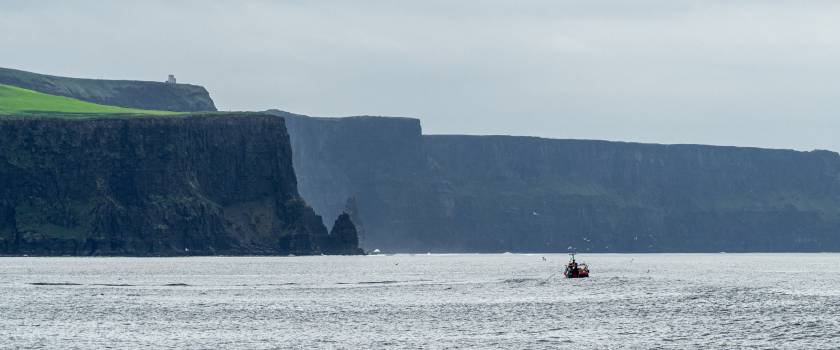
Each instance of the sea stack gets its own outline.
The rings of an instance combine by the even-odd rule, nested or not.
[[[364,251],[358,247],[359,240],[357,230],[348,213],[342,213],[336,220],[330,233],[328,241],[322,245],[325,254],[350,255],[363,255]]]

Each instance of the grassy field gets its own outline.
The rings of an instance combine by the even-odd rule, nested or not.
[[[67,97],[51,95],[12,86],[0,84],[0,116],[7,115],[47,114],[80,115],[94,114],[99,115],[107,114],[140,115],[176,115],[184,113],[126,108],[91,103]]]

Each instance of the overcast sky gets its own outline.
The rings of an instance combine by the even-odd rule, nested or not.
[[[380,115],[420,117],[426,134],[505,134],[668,143],[694,143],[840,151],[840,1],[678,0],[562,0],[272,1],[60,1],[0,0],[0,66],[58,75],[119,79],[162,80],[172,72],[182,82],[205,85],[221,110],[261,110],[274,108],[316,116]]]

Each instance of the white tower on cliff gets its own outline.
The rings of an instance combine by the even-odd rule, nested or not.
[[[168,76],[168,80],[167,78],[166,83],[171,84],[176,84],[176,79],[174,75],[173,74],[169,74]]]

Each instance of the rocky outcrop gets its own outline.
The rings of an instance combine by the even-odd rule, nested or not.
[[[356,227],[347,213],[342,213],[335,221],[329,235],[321,245],[323,252],[327,254],[344,255],[357,255],[364,254],[362,250],[358,247],[359,243],[358,234]]]
[[[30,117],[0,120],[0,254],[81,255],[138,255],[273,254],[320,254],[323,250],[319,243],[329,237],[321,219],[298,195],[290,145],[283,119],[259,114],[228,114],[206,116],[71,120]],[[352,241],[339,240],[329,246],[330,251],[348,251],[357,248],[341,246]]]
[[[786,150],[690,145],[662,145],[582,140],[557,140],[527,137],[493,136],[421,136],[419,121],[411,119],[362,117],[340,118],[314,118],[274,112],[287,118],[302,196],[320,213],[337,216],[351,197],[364,230],[364,248],[411,252],[498,252],[502,251],[557,252],[563,251],[636,252],[801,251],[840,251],[840,155],[825,151],[802,152]]]
[[[51,76],[4,68],[0,68],[0,84],[6,84],[49,94],[70,97],[85,101],[107,105],[154,110],[185,112],[216,111],[216,107],[208,92],[204,87],[186,84],[168,84],[160,82],[142,81],[86,79]]]

